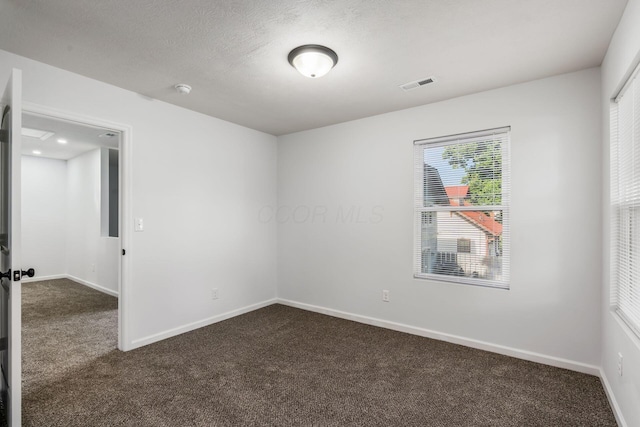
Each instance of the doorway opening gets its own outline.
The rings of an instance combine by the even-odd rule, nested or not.
[[[25,354],[34,349],[45,351],[46,344],[28,332],[29,326],[44,332],[48,324],[54,329],[46,334],[61,342],[66,333],[69,350],[76,347],[94,354],[118,348],[118,300],[121,284],[120,193],[120,166],[121,131],[25,111],[23,115],[22,136],[22,259],[36,270],[34,277],[24,279],[23,350]],[[67,313],[65,327],[55,323],[59,313]],[[75,330],[69,320],[72,316],[76,319]],[[50,320],[39,326],[48,313]],[[89,349],[87,342],[91,342],[98,347]],[[30,348],[30,338],[36,339]],[[25,377],[30,372],[25,365]]]
[[[22,215],[22,259],[36,270],[33,278],[23,278],[22,297],[23,409],[28,410],[31,392],[58,380],[59,375],[68,373],[119,348],[120,298],[122,284],[121,253],[123,248],[121,228],[122,130],[24,111],[22,118]]]
[[[29,204],[34,206],[36,224],[42,230],[49,230],[49,234],[40,245],[34,245],[36,260],[44,260],[40,267],[35,266],[35,280],[64,278],[117,298],[117,348],[124,351],[128,350],[126,305],[127,301],[128,264],[124,249],[128,247],[127,214],[130,204],[129,176],[130,140],[131,130],[129,126],[37,105],[24,103],[23,128],[52,133],[33,137],[22,136],[23,170],[23,231],[29,236],[27,214]],[[42,199],[48,199],[52,204],[49,208],[41,202],[31,201],[25,191],[28,181],[36,188],[48,187],[36,181],[46,181],[45,170],[39,170],[30,177],[25,160],[33,164],[47,164],[55,169],[57,161],[58,181],[66,178],[63,204],[50,194],[43,195]],[[50,218],[45,221],[41,219],[45,208],[50,216],[64,209],[63,221],[64,237],[55,239],[61,232],[52,232],[55,228]],[[25,262],[29,262],[29,243],[25,241],[23,251]],[[56,267],[56,261],[65,263],[62,273],[60,264]],[[35,229],[34,238],[37,242],[39,234]],[[48,258],[42,253],[57,254]],[[51,189],[53,183],[47,183]]]

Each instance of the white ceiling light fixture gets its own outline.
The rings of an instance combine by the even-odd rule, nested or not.
[[[182,94],[183,95],[187,95],[190,93],[192,89],[190,85],[184,84],[177,84],[174,86],[178,93]]]
[[[338,62],[338,56],[333,50],[327,47],[319,45],[304,45],[296,48],[291,51],[288,56],[288,62],[303,75],[310,78],[316,78],[321,77],[328,73]]]
[[[68,141],[66,139],[60,138],[56,140],[58,141],[57,142],[61,144],[67,144]]]
[[[33,150],[32,153],[36,155],[41,155],[42,153],[41,151],[37,150]]]

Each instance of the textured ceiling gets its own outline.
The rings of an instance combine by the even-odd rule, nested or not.
[[[309,0],[239,0],[231,1],[209,0],[170,1],[166,0],[0,0],[0,48],[5,50],[219,118],[276,135],[328,125],[599,65],[625,6],[627,0]],[[287,62],[288,51],[302,44],[324,44],[339,54],[339,63],[327,76],[312,80],[299,75]],[[407,92],[398,88],[400,84],[434,75],[438,83]],[[178,82],[193,85],[191,96],[181,96],[172,87]]]

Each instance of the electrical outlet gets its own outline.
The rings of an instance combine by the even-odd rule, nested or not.
[[[618,355],[618,372],[619,376],[622,376],[623,374],[623,357],[622,353],[619,352]]]
[[[383,290],[382,293],[382,298],[383,302],[388,302],[390,301],[390,297],[389,290]]]
[[[219,297],[219,292],[218,288],[213,288],[211,291],[211,296],[212,300],[217,300]]]

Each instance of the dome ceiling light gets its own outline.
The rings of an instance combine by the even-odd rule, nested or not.
[[[338,56],[332,49],[319,45],[304,45],[296,48],[291,51],[288,56],[288,62],[303,75],[310,78],[316,78],[321,77],[329,72],[338,62]]]

